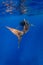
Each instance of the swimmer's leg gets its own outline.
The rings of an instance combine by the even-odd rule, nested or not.
[[[20,48],[20,44],[22,37],[18,37],[18,48]]]

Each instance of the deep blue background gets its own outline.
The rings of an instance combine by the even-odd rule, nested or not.
[[[27,13],[27,15],[16,15],[17,16],[11,15],[6,15],[8,14],[2,15],[1,11],[2,12],[3,12],[2,8],[4,7],[0,8],[0,16],[1,14],[0,19],[0,65],[43,65],[43,13],[42,15],[43,9],[43,0],[31,0],[29,1],[27,0],[27,5],[31,6],[30,7],[29,6],[30,13]],[[28,22],[34,25],[33,27],[31,26],[29,30],[23,37],[20,44],[20,48],[18,48],[18,41],[17,37],[13,34],[12,35],[11,31],[10,31],[5,27],[7,26],[18,29],[21,29],[19,27],[19,23],[25,18],[27,21],[28,19]],[[36,1],[33,3],[31,3],[31,1]],[[39,7],[38,11],[37,8],[37,7]],[[29,17],[28,14],[29,14],[31,15]],[[0,2],[2,1],[4,0],[0,0]],[[31,7],[33,8],[31,11]],[[39,14],[41,15],[36,15]],[[34,13],[34,17],[33,15]]]
[[[29,16],[31,17],[24,15],[20,16],[11,16],[1,17],[0,15],[0,65],[43,65],[43,15]],[[29,32],[24,35],[22,39],[20,44],[20,48],[18,48],[18,40],[16,36],[11,33],[12,32],[5,28],[7,27],[4,26],[7,26],[19,29],[20,28],[16,28],[20,25],[19,24],[25,17],[28,21],[29,22],[35,25],[32,27],[31,25]]]

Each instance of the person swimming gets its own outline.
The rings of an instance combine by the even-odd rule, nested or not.
[[[18,49],[20,46],[20,42],[23,35],[28,31],[29,27],[28,21],[27,23],[25,19],[19,24],[22,26],[23,26],[23,30],[22,31],[12,28],[11,28],[7,26],[5,27],[8,29],[14,34],[18,37]]]

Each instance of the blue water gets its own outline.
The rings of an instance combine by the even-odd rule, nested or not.
[[[11,15],[13,16],[0,16],[0,65],[43,65],[43,15],[30,16],[24,15],[19,16],[15,16]],[[18,48],[18,40],[17,38],[14,34],[10,33],[12,32],[5,28],[7,27],[4,26],[8,26],[13,28],[20,29],[18,27],[20,22],[24,19],[24,18],[28,20],[28,22],[31,22],[29,23],[34,24],[33,28],[31,25],[30,29],[23,37],[20,44],[20,48]]]
[[[26,0],[26,2],[24,4],[27,6],[28,10],[26,14],[22,14],[21,16],[20,11],[17,10],[15,13],[15,9],[13,14],[10,14],[6,12],[5,13],[6,7],[1,4],[3,0],[0,0],[0,65],[43,65],[43,0],[29,0],[31,1]],[[8,26],[12,28],[14,28],[20,30],[22,29],[19,27],[19,23],[23,20],[24,20],[24,18],[31,24],[35,25],[34,26],[30,26],[30,28],[28,32],[24,35],[23,35],[22,39],[20,43],[20,47],[18,49],[18,39],[11,31],[6,28],[6,26]],[[18,5],[20,2],[19,1],[21,0],[12,0],[16,2],[15,3],[18,7]],[[4,15],[3,13],[4,11]]]

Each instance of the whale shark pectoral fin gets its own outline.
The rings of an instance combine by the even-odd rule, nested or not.
[[[14,34],[18,37],[19,37],[18,33],[24,34],[22,33],[24,32],[14,29],[15,28],[11,28],[7,26],[5,27],[8,29]]]

